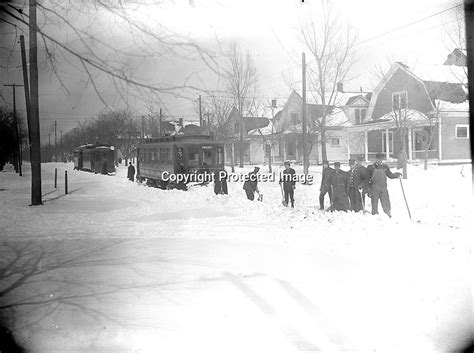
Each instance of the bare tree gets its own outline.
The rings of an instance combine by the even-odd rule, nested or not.
[[[217,93],[213,93],[204,101],[204,109],[208,114],[209,112],[211,128],[215,133],[215,138],[224,141],[225,152],[227,150],[230,142],[235,136],[233,127],[231,126],[232,122],[230,120],[230,113],[234,105],[234,99],[229,95],[220,95]],[[230,154],[231,168],[232,172],[235,172],[235,167],[233,149]]]
[[[315,101],[322,105],[322,116],[316,120],[322,149],[322,156],[323,160],[327,158],[326,144],[327,118],[332,108],[336,104],[338,94],[337,87],[337,83],[347,80],[348,73],[353,63],[352,57],[353,55],[352,51],[355,41],[355,36],[347,24],[342,24],[339,20],[337,15],[334,11],[330,2],[325,0],[322,5],[319,18],[309,17],[306,21],[301,23],[300,30],[302,41],[306,48],[310,53],[307,65],[307,75],[310,91]]]
[[[76,1],[49,0],[38,2],[38,25],[35,29],[39,35],[44,61],[49,67],[66,93],[70,92],[61,68],[64,63],[69,71],[73,70],[81,73],[107,108],[111,107],[104,91],[113,87],[118,94],[120,100],[128,106],[131,95],[140,99],[147,97],[157,99],[164,94],[188,98],[194,92],[203,90],[191,83],[196,73],[184,78],[181,84],[156,83],[140,77],[140,68],[149,66],[151,62],[170,63],[174,60],[200,61],[207,68],[217,73],[218,67],[214,54],[204,48],[191,38],[174,32],[157,22],[144,21],[143,12],[160,10],[164,4],[160,1],[156,2],[145,0],[118,0]],[[18,3],[0,5],[2,23],[22,32],[27,32],[29,25],[27,11]],[[108,18],[107,25],[116,30],[105,30],[99,26],[104,18]],[[107,84],[100,84],[103,79],[108,80]],[[125,42],[133,44],[128,46],[120,45]],[[128,90],[131,85],[134,89]]]
[[[255,106],[255,100],[257,89],[258,78],[256,68],[252,58],[249,52],[244,55],[238,47],[236,43],[232,43],[227,54],[227,64],[224,70],[224,78],[227,86],[227,90],[232,98],[236,106],[240,115],[240,121],[239,138],[240,142],[239,165],[243,169],[243,163],[244,151],[243,147],[244,137],[244,128],[245,130],[243,115],[250,113]]]

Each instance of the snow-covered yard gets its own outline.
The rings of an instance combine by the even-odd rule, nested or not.
[[[12,320],[13,330],[19,342],[33,352],[265,352],[320,351],[443,352],[455,349],[472,331],[472,241],[469,232],[473,215],[471,166],[431,166],[428,171],[413,166],[409,168],[409,179],[402,181],[414,221],[410,221],[398,180],[388,180],[393,216],[347,213],[327,213],[317,210],[321,167],[310,167],[316,181],[311,186],[297,185],[295,209],[283,208],[278,183],[261,183],[259,187],[264,196],[263,202],[251,202],[246,199],[241,183],[229,183],[229,196],[214,195],[212,187],[194,187],[187,191],[153,189],[127,180],[125,167],[119,168],[115,177],[73,171],[71,164],[43,164],[43,206],[30,208],[30,182],[28,165],[25,178],[8,172],[0,175],[0,220],[2,267],[10,263],[19,274],[4,277],[0,289],[4,290],[23,274],[25,281],[4,295],[1,305]],[[69,195],[64,195],[64,170],[69,175]],[[54,190],[54,168],[58,168],[59,188]]]

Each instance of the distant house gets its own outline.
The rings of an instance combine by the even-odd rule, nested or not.
[[[240,139],[241,121],[241,116],[238,110],[234,107],[229,114],[225,125],[219,126],[215,134],[216,139],[225,140],[226,142],[225,152],[226,158],[226,163],[231,163],[231,156],[233,155],[234,164],[236,165],[240,162],[241,143]],[[243,118],[243,145],[242,143],[243,160],[245,164],[250,164],[261,163],[260,157],[259,157],[263,150],[258,136],[248,133],[254,130],[264,128],[269,125],[269,119],[265,117],[259,117],[247,116]]]
[[[405,64],[397,62],[392,65],[390,69],[376,87],[372,95],[363,120],[351,120],[352,126],[345,128],[349,135],[348,155],[354,157],[362,157],[365,161],[373,160],[376,153],[381,152],[386,153],[386,159],[395,158],[401,147],[400,130],[397,120],[401,119],[407,127],[405,144],[408,148],[408,156],[410,160],[420,159],[424,157],[423,136],[430,125],[434,125],[433,139],[429,149],[429,158],[439,160],[470,159],[468,127],[469,123],[469,111],[465,88],[465,78],[462,67],[437,65],[431,66],[426,65],[418,68],[416,76]]]
[[[463,49],[455,48],[452,53],[450,53],[447,57],[446,62],[445,60],[444,65],[450,65],[463,66],[467,66],[467,51]]]

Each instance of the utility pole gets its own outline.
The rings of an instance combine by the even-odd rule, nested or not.
[[[199,95],[199,117],[200,125],[198,126],[202,127],[202,104],[201,95]]]
[[[142,116],[142,140],[146,139],[145,138],[145,118],[146,117]]]
[[[274,142],[274,118],[274,110],[277,106],[276,105],[276,99],[274,99],[271,101],[271,105],[272,123],[271,121],[272,127],[270,140],[269,151],[269,172],[272,173],[272,157],[273,159],[272,153],[272,149]]]
[[[22,57],[22,66],[24,85],[25,101],[27,114],[28,140],[29,149],[31,149],[31,137],[30,133],[31,129],[30,124],[31,119],[30,110],[30,90],[29,86],[28,73],[26,57],[26,51],[25,46],[24,35],[20,35],[21,59]]]
[[[33,206],[38,205],[42,205],[42,194],[41,171],[41,157],[40,134],[39,111],[39,93],[37,53],[37,30],[36,13],[37,7],[36,0],[29,0],[29,44],[30,66],[30,84],[31,82],[30,93],[31,131],[30,130],[31,142],[30,154],[31,156],[32,183],[31,201]]]
[[[64,161],[64,157],[63,146],[63,140],[62,136],[63,132],[61,129],[60,134],[60,138],[61,154],[61,161],[65,162]]]
[[[49,132],[48,137],[48,149],[47,162],[50,162],[51,160],[51,135]]]
[[[306,67],[305,54],[303,51],[302,56],[302,101],[303,99],[302,106],[302,136],[303,152],[303,156],[304,174],[307,175],[309,168],[309,157],[308,159],[306,140],[307,139],[306,132],[307,134],[306,107]]]
[[[205,114],[207,118],[206,121],[208,133],[209,135],[211,134],[210,119],[210,113],[208,112],[206,113]]]
[[[54,159],[56,163],[57,161],[57,122],[55,119],[54,126]]]
[[[159,137],[162,137],[163,136],[162,131],[162,108],[160,108],[159,117]]]
[[[243,134],[244,128],[244,123],[242,109],[242,100],[241,95],[239,89],[238,96],[239,113],[240,117],[240,129],[239,140],[240,144],[239,149],[239,167],[243,169],[244,153],[244,148],[243,144],[244,138],[244,132]]]
[[[4,84],[4,86],[8,87],[12,87],[13,91],[13,112],[14,116],[15,134],[15,138],[17,142],[16,161],[15,166],[16,170],[19,174],[19,176],[22,176],[22,151],[21,134],[21,130],[16,110],[16,87],[23,87],[23,85],[13,84]]]

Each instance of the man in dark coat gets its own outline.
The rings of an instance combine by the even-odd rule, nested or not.
[[[365,202],[363,202],[362,198],[367,191],[368,187],[367,170],[365,167],[358,163],[354,159],[350,159],[349,162],[350,169],[348,173],[349,191],[349,197],[351,206],[351,210],[357,212],[363,210]]]
[[[135,174],[135,168],[132,164],[132,162],[129,162],[128,173],[127,171],[127,176],[130,181],[134,182]]]
[[[283,164],[285,165],[285,169],[280,177],[280,184],[283,184],[284,197],[286,205],[288,205],[288,201],[290,200],[291,202],[291,206],[293,209],[294,205],[294,192],[296,180],[295,179],[295,175],[296,173],[294,169],[290,167],[290,163],[291,162],[287,161]]]
[[[253,201],[254,199],[254,194],[255,192],[259,192],[258,187],[258,175],[257,177],[260,168],[255,166],[254,171],[253,171],[248,174],[244,183],[243,188],[245,191],[248,199]]]
[[[334,172],[330,176],[330,184],[332,191],[332,203],[329,211],[346,211],[350,209],[350,205],[348,195],[349,188],[348,177],[346,172],[340,169],[340,163],[335,161],[334,166]]]
[[[228,174],[225,169],[226,168],[221,168],[223,169],[217,170],[214,174],[214,191],[216,195],[221,194],[228,194],[227,181]]]
[[[323,162],[323,167],[322,178],[321,182],[319,200],[320,206],[320,210],[324,210],[324,199],[327,192],[329,194],[330,204],[332,201],[332,191],[331,189],[329,179],[330,181],[330,176],[334,171],[334,169],[329,167],[329,162],[325,160]]]
[[[374,164],[367,167],[367,173],[369,180],[369,184],[370,188],[369,195],[371,197],[372,209],[372,215],[378,214],[378,201],[380,200],[384,212],[391,218],[391,205],[387,185],[387,178],[394,179],[401,177],[401,173],[398,172],[392,173],[387,165],[383,163],[384,154],[379,152],[376,156],[376,161]]]

